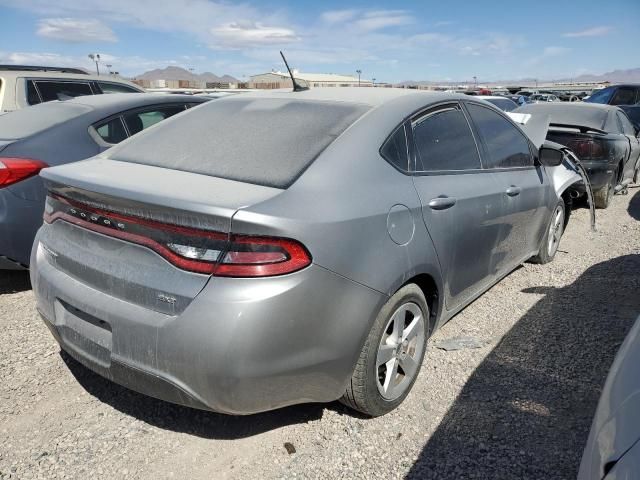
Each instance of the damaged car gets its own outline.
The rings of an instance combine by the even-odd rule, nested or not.
[[[31,277],[39,314],[65,352],[105,378],[151,396],[187,406],[231,414],[249,414],[304,402],[327,402],[338,400],[371,417],[396,409],[408,395],[420,371],[430,334],[526,260],[547,264],[555,258],[566,222],[565,190],[580,176],[554,182],[550,169],[562,166],[563,150],[535,143],[506,114],[484,101],[463,95],[399,89],[315,89],[290,92],[255,92],[220,99],[163,122],[87,161],[42,170],[48,193],[43,224],[32,249]]]
[[[640,132],[633,124],[625,112],[619,107],[599,104],[574,102],[575,103],[543,103],[526,105],[518,108],[513,112],[549,117],[549,125],[547,139],[566,146],[574,152],[586,169],[594,192],[595,207],[603,209],[608,207],[615,192],[624,191],[637,175],[640,164]]]

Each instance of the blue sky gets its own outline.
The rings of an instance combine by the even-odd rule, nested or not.
[[[174,65],[243,78],[256,73],[283,68],[277,50],[284,50],[291,64],[302,71],[351,74],[361,68],[364,77],[391,82],[406,80],[470,80],[475,74],[479,82],[523,78],[552,79],[640,66],[640,0],[582,1],[489,2],[415,1],[394,2],[350,1],[264,1],[172,0],[0,0],[0,63],[49,64],[92,68],[87,53],[100,53],[106,64],[126,75],[135,75],[150,69]]]

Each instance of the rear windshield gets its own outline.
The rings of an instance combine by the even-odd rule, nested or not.
[[[77,117],[87,112],[92,111],[90,107],[84,105],[61,102],[51,102],[25,108],[0,116],[0,139],[5,140],[15,140],[25,138]]]
[[[347,128],[367,111],[368,107],[357,104],[272,98],[236,98],[218,99],[164,122],[113,149],[109,157],[117,160],[174,169],[277,188],[288,188],[321,152]]]

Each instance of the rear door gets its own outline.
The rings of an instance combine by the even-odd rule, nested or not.
[[[550,190],[549,180],[543,167],[535,165],[529,140],[522,131],[500,113],[493,109],[467,101],[466,106],[481,143],[484,167],[493,172],[499,184],[499,188],[505,205],[505,215],[496,256],[498,271],[504,274],[516,267],[537,250],[541,232],[548,217],[546,207]]]
[[[450,103],[425,111],[412,120],[410,145],[414,173],[413,180],[422,204],[423,218],[436,249],[445,281],[445,298],[447,310],[452,310],[462,305],[496,278],[493,252],[497,246],[503,212],[502,193],[491,171],[483,170],[476,142],[464,111],[458,103]]]

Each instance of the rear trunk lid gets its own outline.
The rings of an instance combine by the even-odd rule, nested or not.
[[[40,232],[39,247],[42,258],[73,278],[111,296],[169,315],[179,314],[203,288],[210,277],[209,273],[180,268],[158,253],[160,247],[171,254],[166,245],[193,251],[198,249],[169,243],[139,242],[140,229],[162,226],[160,234],[182,236],[185,231],[197,233],[196,238],[210,243],[229,235],[232,217],[238,209],[262,202],[279,194],[283,190],[151,166],[97,158],[44,170],[41,174],[45,179],[49,193],[45,214],[47,220]]]

